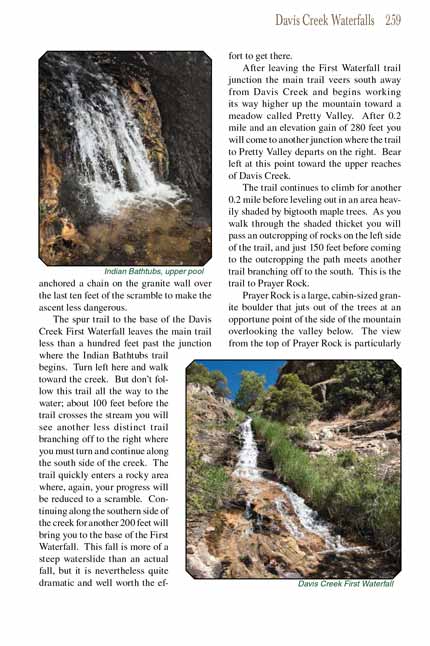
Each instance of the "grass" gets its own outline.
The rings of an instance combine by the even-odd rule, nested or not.
[[[232,485],[230,476],[226,471],[224,467],[205,464],[200,459],[188,465],[187,494],[187,500],[188,512],[190,516],[198,514],[209,513],[215,511],[221,507],[226,499],[232,492]]]
[[[398,557],[400,538],[400,483],[382,480],[377,471],[378,462],[370,458],[359,458],[355,452],[345,452],[337,459],[325,456],[311,458],[307,452],[295,445],[292,439],[294,434],[284,425],[256,416],[253,420],[253,425],[258,437],[262,438],[273,460],[277,475],[303,497],[309,505],[342,529],[349,530]]]
[[[188,405],[187,420],[187,512],[190,517],[214,512],[221,508],[233,492],[233,486],[230,469],[220,465],[209,464],[202,459],[201,448],[196,438],[196,425],[195,418],[197,402]],[[239,423],[245,420],[247,415],[235,409],[233,418],[228,418],[220,422],[213,421],[205,423],[205,430],[214,431],[221,429],[231,432],[235,431]]]

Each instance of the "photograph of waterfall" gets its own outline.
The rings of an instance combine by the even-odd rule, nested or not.
[[[202,51],[94,52],[56,52],[45,52],[39,62],[39,256],[46,265],[124,266],[148,266],[203,265],[211,258],[211,61]]]
[[[186,368],[186,470],[186,570],[195,579],[392,579],[400,572],[401,540],[401,368],[392,360],[195,360]]]

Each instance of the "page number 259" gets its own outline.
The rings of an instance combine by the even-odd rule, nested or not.
[[[385,19],[385,25],[388,26],[396,26],[400,25],[401,21],[401,15],[399,14],[386,14]]]

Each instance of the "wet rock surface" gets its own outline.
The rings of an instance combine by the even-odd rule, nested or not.
[[[282,484],[271,469],[271,462],[260,443],[255,443],[252,432],[242,424],[240,428],[241,442],[237,448],[237,441],[230,443],[229,464],[231,464],[232,452],[236,448],[236,467],[233,473],[235,483],[233,496],[222,508],[208,519],[202,518],[193,525],[189,523],[187,541],[188,549],[187,560],[189,573],[196,578],[270,579],[277,578],[392,578],[397,572],[397,568],[383,552],[363,543],[358,543],[351,537],[339,535],[337,528],[320,517],[298,496],[288,487]],[[210,404],[205,413],[217,416]],[[219,449],[216,459],[225,459]],[[212,445],[208,445],[208,453],[217,449]],[[336,437],[335,431],[331,431],[331,439]],[[208,394],[201,392],[203,398]]]
[[[195,228],[191,223],[186,207],[176,208],[166,205],[143,207],[135,208],[127,207],[117,218],[88,225],[83,232],[79,230],[70,218],[57,212],[50,212],[42,219],[40,227],[40,252],[42,260],[48,265],[146,265],[174,265],[197,266],[205,263],[211,252],[211,229]]]
[[[211,221],[211,177],[212,169],[211,148],[212,144],[211,117],[212,110],[211,59],[202,51],[185,52],[145,52],[144,55],[153,90],[156,97],[163,124],[163,133],[170,156],[169,176],[172,181],[182,187],[188,194],[193,196],[194,207],[193,212],[195,223],[201,226],[209,226]]]
[[[263,480],[257,483],[243,480],[238,483],[239,490],[236,508],[219,511],[201,534],[189,563],[189,573],[198,578],[268,579],[273,578],[391,578],[397,571],[381,554],[367,546],[344,540],[344,551],[328,547],[322,537],[305,529],[301,524],[291,504],[285,496],[282,500],[283,505],[279,508],[280,492],[278,483]],[[251,499],[250,510],[246,510],[245,498]]]

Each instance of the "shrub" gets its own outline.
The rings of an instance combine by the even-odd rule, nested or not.
[[[268,396],[263,405],[263,415],[273,420],[283,421],[291,425],[304,424],[310,421],[316,417],[320,411],[321,405],[314,398],[310,387],[302,382],[296,374],[286,374],[281,378],[279,388],[270,388],[268,392]]]
[[[310,433],[308,432],[303,424],[298,425],[289,427],[288,426],[286,431],[288,439],[289,439],[294,443],[303,443],[309,441],[310,437]]]
[[[364,417],[372,412],[372,405],[368,402],[362,402],[362,403],[353,407],[349,412],[349,416],[353,419],[358,419]]]
[[[310,440],[310,434],[303,425],[289,426],[283,423],[275,421],[269,422],[260,416],[253,416],[253,426],[257,433],[262,434],[262,430],[263,426],[268,438],[272,439],[275,437],[289,439],[292,443],[303,442]]]
[[[235,421],[237,425],[238,425],[244,422],[247,418],[247,414],[243,411],[240,410],[236,408],[234,412],[235,412]]]
[[[358,461],[358,456],[356,452],[352,450],[348,449],[347,450],[341,451],[336,455],[336,463],[343,467],[346,468],[353,466]]]
[[[201,461],[193,465],[188,469],[187,490],[187,499],[188,513],[192,515],[204,513],[209,513],[215,511],[221,507],[228,496],[231,495],[232,489],[231,480],[224,467],[205,464]]]

